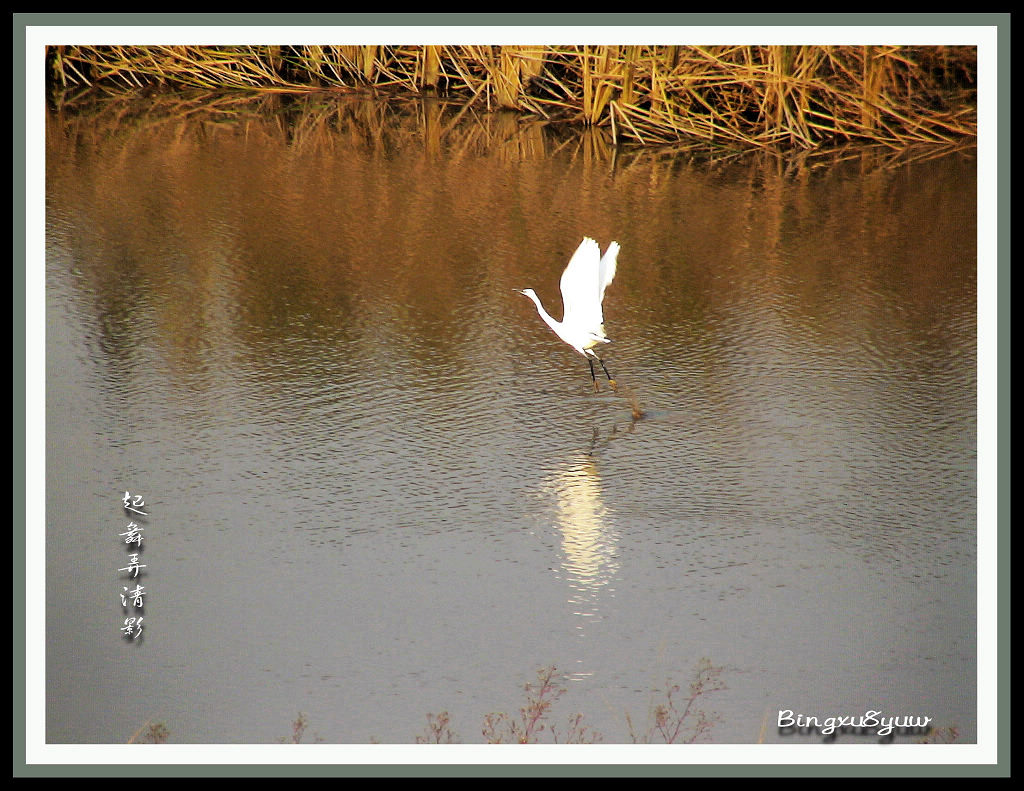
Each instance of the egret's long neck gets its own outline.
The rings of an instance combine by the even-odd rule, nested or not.
[[[536,294],[532,292],[525,292],[525,295],[529,297],[535,304],[538,312],[540,316],[556,333],[558,328],[562,323],[557,321],[547,313]]]

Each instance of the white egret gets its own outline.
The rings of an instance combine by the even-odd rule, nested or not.
[[[604,331],[602,303],[605,290],[614,278],[620,245],[613,240],[602,257],[599,245],[594,239],[586,237],[579,246],[561,276],[560,287],[563,303],[563,318],[559,322],[547,313],[533,289],[517,290],[533,301],[542,320],[568,345],[587,359],[595,389],[598,387],[592,360],[597,360],[614,390],[616,384],[601,359],[594,351],[595,346],[610,342]]]

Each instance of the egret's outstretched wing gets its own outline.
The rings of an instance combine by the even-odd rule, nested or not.
[[[602,260],[599,245],[594,239],[587,237],[582,242],[572,257],[561,277],[560,285],[563,301],[563,323],[568,327],[603,334],[603,314],[601,305],[604,289],[614,276],[616,258],[619,246],[614,242]]]
[[[617,258],[620,249],[620,245],[614,240],[610,244],[600,262],[599,289],[599,301],[603,301],[604,292],[606,288],[613,280],[616,272]]]

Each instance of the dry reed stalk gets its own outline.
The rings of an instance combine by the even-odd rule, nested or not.
[[[513,109],[519,109],[519,98],[523,89],[516,47],[503,46],[498,48],[497,63],[491,60],[489,70],[494,86],[495,99],[499,107]]]
[[[581,98],[583,118],[588,119],[592,117],[593,94],[593,85],[591,73],[591,63],[589,47],[585,46],[582,48],[581,71],[581,82],[582,93]]]
[[[352,69],[361,80],[369,83],[373,81],[377,73],[377,63],[378,47],[366,45],[343,45],[335,48],[347,63],[351,64]]]
[[[423,58],[422,71],[419,85],[436,89],[440,75],[441,47],[436,45],[428,45],[423,47]]]
[[[619,57],[618,48],[605,46],[599,48],[595,60],[595,68],[590,75],[593,85],[591,89],[591,105],[589,113],[584,114],[586,122],[591,125],[599,123],[606,111],[616,92],[621,94],[625,83],[624,76],[629,65],[628,61]]]
[[[636,66],[639,50],[639,46],[633,45],[625,48],[624,59],[622,86],[620,97],[621,102],[625,104],[633,104],[635,89],[634,85]]]

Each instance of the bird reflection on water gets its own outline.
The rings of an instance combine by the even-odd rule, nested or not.
[[[600,475],[594,457],[588,453],[581,453],[547,481],[544,488],[555,497],[554,522],[561,539],[561,562],[558,570],[568,589],[567,601],[581,637],[585,635],[589,623],[601,617],[601,601],[614,595],[614,584],[619,568],[617,556],[618,536],[604,503]]]

